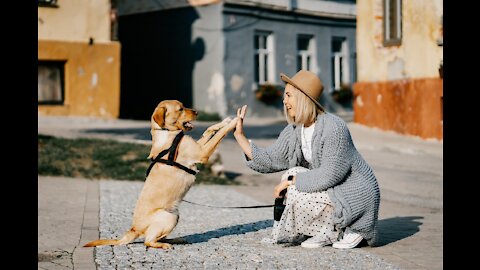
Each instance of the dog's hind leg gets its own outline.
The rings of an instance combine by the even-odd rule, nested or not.
[[[176,226],[178,222],[179,216],[175,214],[168,212],[164,210],[159,210],[152,219],[153,222],[150,224],[145,232],[145,245],[149,247],[153,247],[157,248],[168,249],[172,247],[172,245],[168,243],[158,242],[168,236],[171,232]]]
[[[172,245],[168,243],[159,242],[155,241],[149,241],[145,240],[145,245],[148,247],[160,248],[165,249],[171,249],[172,247]],[[166,235],[162,236],[165,237],[166,237]]]

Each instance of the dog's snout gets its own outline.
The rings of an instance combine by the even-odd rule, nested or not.
[[[196,117],[198,114],[198,112],[196,110],[192,110],[192,111],[195,115]]]

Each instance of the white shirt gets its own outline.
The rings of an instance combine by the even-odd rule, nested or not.
[[[302,146],[301,147],[303,155],[307,162],[312,163],[312,138],[314,130],[315,122],[308,127],[306,129],[302,124],[301,131]]]

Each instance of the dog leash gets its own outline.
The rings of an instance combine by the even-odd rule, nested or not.
[[[213,208],[231,208],[244,209],[259,208],[263,208],[272,207],[275,205],[263,205],[245,206],[216,206],[201,204],[185,200],[181,200],[183,201],[191,204],[208,207]]]

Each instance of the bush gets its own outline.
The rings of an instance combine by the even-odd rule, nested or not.
[[[343,105],[345,105],[350,104],[353,100],[353,92],[351,88],[347,85],[342,85],[341,89],[335,91],[331,94],[333,99],[337,102]]]
[[[220,121],[221,119],[220,115],[216,112],[208,113],[210,112],[199,111],[198,115],[196,119],[198,121]]]
[[[264,84],[259,86],[259,88],[255,91],[255,95],[257,99],[267,104],[271,104],[278,100],[283,95],[282,91],[278,86],[270,84]]]

